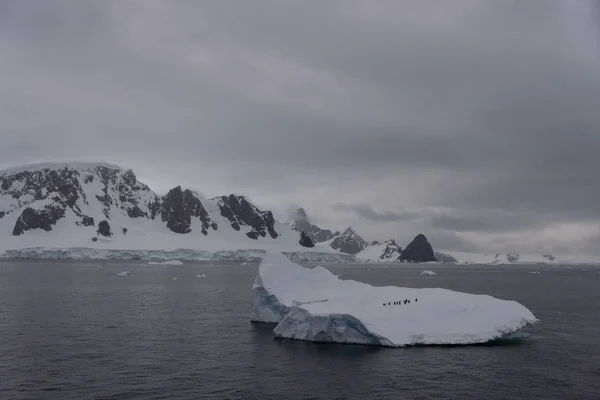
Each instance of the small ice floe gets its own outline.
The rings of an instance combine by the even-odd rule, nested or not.
[[[132,274],[132,272],[130,271],[122,271],[115,274],[118,276],[131,276]]]
[[[174,280],[174,281],[179,279],[177,277],[173,277],[172,280]]]
[[[239,264],[243,266],[249,265],[249,263],[247,262],[243,262]]]
[[[528,273],[532,274],[540,274],[540,272],[538,271],[532,271]]]
[[[202,273],[200,274],[199,275],[198,273],[197,278],[206,278],[207,276],[206,274]]]
[[[426,270],[422,271],[420,275],[427,276],[431,276],[436,275],[438,274],[433,271],[429,270]]]
[[[163,265],[176,266],[180,266],[184,263],[178,260],[168,260],[166,261],[159,262],[151,261],[147,263],[150,265]]]

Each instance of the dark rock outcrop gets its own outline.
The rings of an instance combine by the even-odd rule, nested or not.
[[[274,226],[275,220],[271,211],[263,211],[259,209],[251,203],[243,196],[237,196],[233,194],[227,196],[222,196],[217,198],[221,215],[229,220],[232,228],[238,231],[244,226],[252,227],[252,231],[245,233],[249,238],[256,239],[260,237],[265,237],[267,233],[275,240],[279,235]]]
[[[350,227],[339,236],[336,237],[331,243],[331,247],[336,250],[349,254],[356,254],[368,247],[368,243],[363,239]]]
[[[180,185],[175,188],[170,190],[163,199],[161,210],[161,217],[162,221],[166,222],[169,229],[175,233],[184,234],[192,231],[191,226],[192,217],[198,218],[202,223],[202,234],[207,235],[209,228],[217,229],[217,225],[210,218],[207,211],[202,204],[199,198],[194,195],[189,189],[183,190]]]
[[[299,240],[300,245],[304,247],[311,248],[315,246],[313,242],[310,237],[305,234],[304,232],[300,232],[300,242]]]
[[[59,219],[63,218],[65,214],[65,210],[59,206],[55,205],[47,205],[42,208],[44,209],[36,210],[29,207],[25,208],[17,220],[12,233],[14,236],[18,236],[29,230],[40,229],[47,231],[51,231],[53,225],[55,225]]]
[[[413,240],[405,249],[399,257],[399,261],[404,262],[426,262],[437,261],[433,249],[424,234],[418,234]]]
[[[340,235],[340,232],[333,233],[330,229],[322,229],[319,227],[310,223],[308,216],[303,208],[299,208],[294,219],[293,224],[294,228],[298,231],[303,232],[315,243],[327,241],[335,237]]]
[[[81,218],[81,220],[76,222],[77,225],[86,226],[94,226],[95,224],[93,217],[88,216],[86,215],[82,215]]]
[[[109,237],[112,236],[112,232],[109,224],[107,220],[103,220],[99,222],[97,232],[100,236],[101,235],[105,237]]]

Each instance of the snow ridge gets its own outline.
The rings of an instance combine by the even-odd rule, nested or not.
[[[70,255],[77,258],[79,249],[95,249],[112,257],[115,251],[133,250],[141,252],[159,250],[173,251],[184,248],[216,254],[222,251],[229,251],[258,249],[303,254],[311,252],[332,254],[331,260],[349,259],[325,244],[306,249],[299,245],[300,234],[289,226],[276,221],[271,211],[260,209],[243,196],[233,194],[206,199],[189,190],[177,186],[163,196],[159,196],[146,185],[139,181],[132,170],[101,162],[57,162],[9,168],[0,173],[0,251],[27,249],[53,249],[49,252],[35,250],[36,256],[56,254],[57,249],[62,249],[61,258]],[[18,257],[20,252],[5,253]],[[323,257],[315,256],[319,261]]]

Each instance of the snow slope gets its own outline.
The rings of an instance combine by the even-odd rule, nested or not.
[[[397,245],[394,240],[390,239],[382,243],[376,242],[371,243],[363,250],[356,255],[357,259],[364,262],[397,262],[402,252],[401,247]]]
[[[461,293],[443,289],[417,289],[402,287],[376,287],[360,282],[340,279],[322,267],[308,269],[295,264],[283,255],[270,253],[262,260],[253,287],[252,321],[278,323],[273,332],[278,337],[314,341],[392,346],[401,346],[423,344],[465,344],[482,343],[505,336],[539,321],[528,309],[515,301],[501,300],[490,296]],[[402,304],[405,299],[411,300],[411,304]]]

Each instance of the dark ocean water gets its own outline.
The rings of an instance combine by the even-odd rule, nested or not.
[[[532,310],[542,323],[526,330],[530,337],[517,343],[460,347],[418,347],[397,349],[308,343],[273,339],[270,326],[250,324],[251,288],[257,266],[190,264],[179,267],[153,266],[137,263],[108,263],[100,269],[95,262],[0,262],[0,399],[436,399],[600,399],[600,269],[592,267],[504,266],[500,267],[446,266],[404,266],[384,268],[380,266],[327,266],[337,274],[376,285],[394,285],[418,287],[438,287],[517,300]],[[422,269],[435,269],[438,276],[419,276]],[[115,274],[123,270],[133,271],[131,276],[120,277]],[[204,272],[208,278],[195,277]]]

